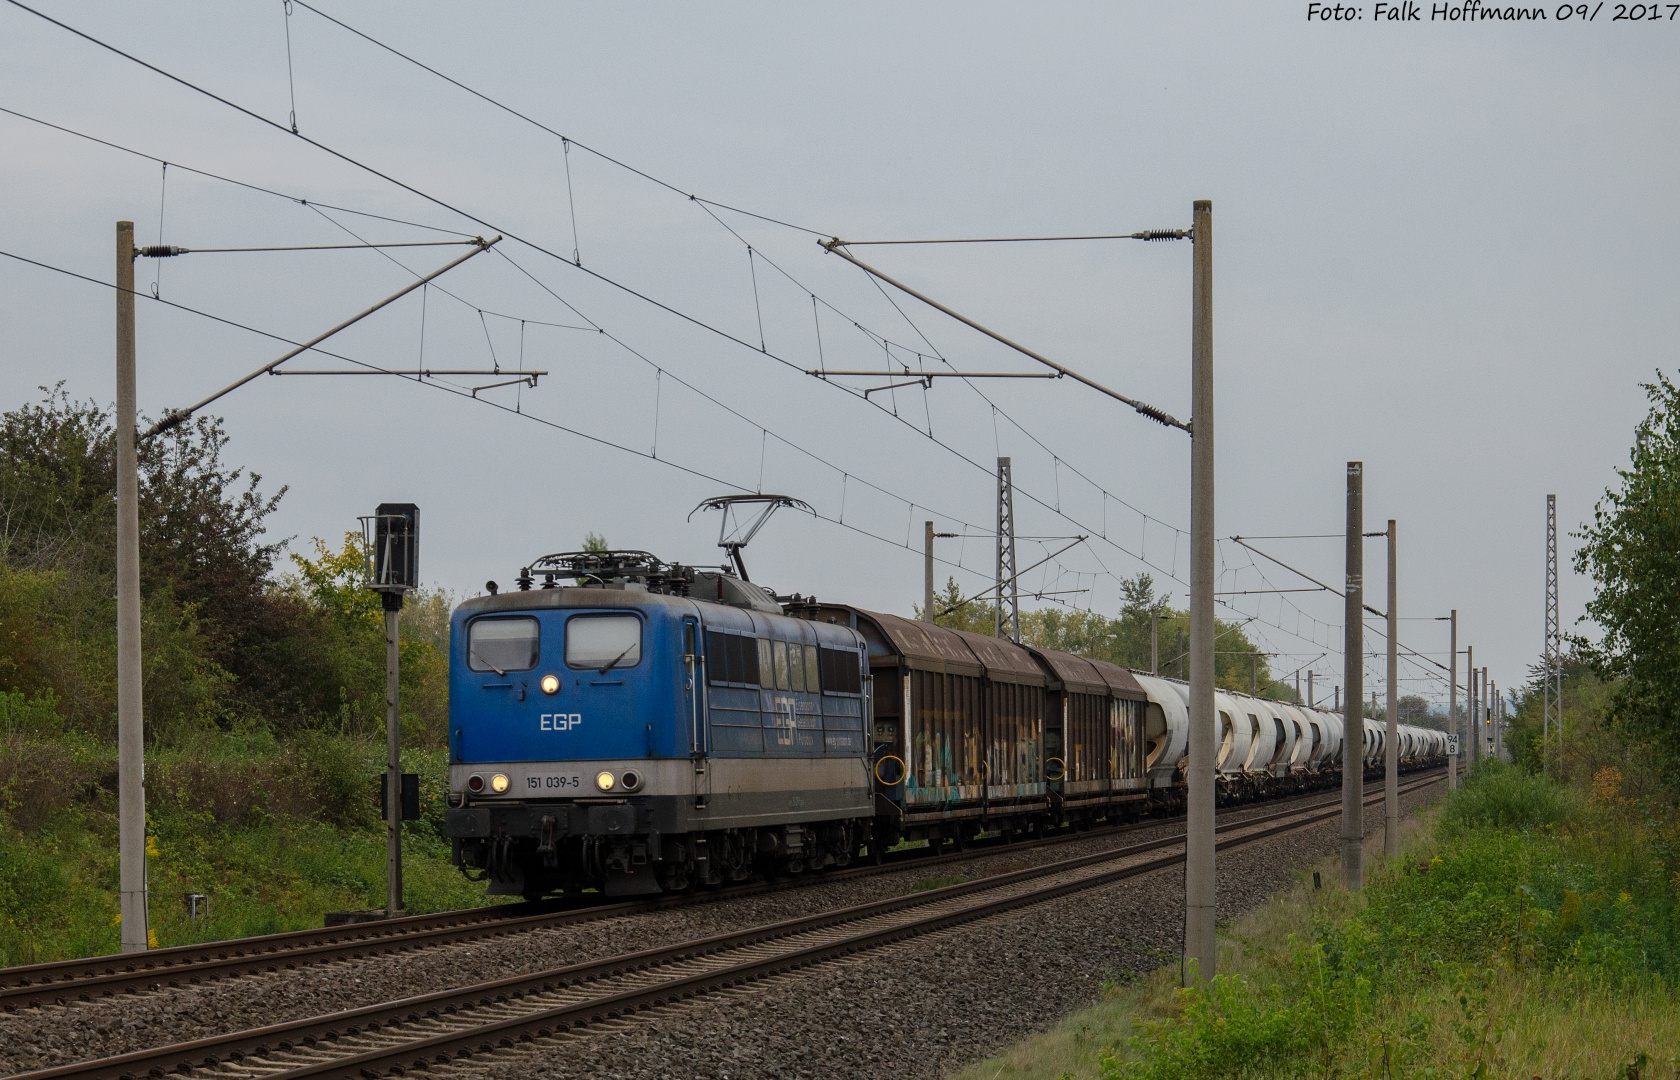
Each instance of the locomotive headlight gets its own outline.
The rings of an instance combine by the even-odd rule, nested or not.
[[[608,771],[602,771],[595,777],[595,782],[598,789],[603,792],[611,791],[615,785],[615,778],[612,772]]]
[[[466,780],[466,786],[469,791],[476,794],[482,792],[485,786],[484,778],[478,774],[473,774]]]
[[[490,780],[490,787],[493,792],[498,794],[506,792],[509,787],[509,778],[504,774],[498,774],[492,776]]]
[[[560,688],[560,680],[555,674],[547,674],[542,677],[540,681],[541,690],[546,694],[552,695],[557,693]]]

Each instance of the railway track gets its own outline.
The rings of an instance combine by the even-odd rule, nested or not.
[[[967,850],[931,857],[909,852],[879,865],[866,865],[795,879],[752,883],[711,892],[569,906],[557,910],[530,904],[492,906],[155,950],[143,954],[115,955],[0,969],[0,1009],[10,1012],[27,1007],[88,1001],[170,987],[194,986],[246,975],[277,972],[317,964],[364,959],[467,941],[482,941],[578,923],[739,898],[808,885],[836,883],[889,873],[957,864],[1007,851],[1023,851],[1106,835],[1119,835],[1163,824],[1174,819],[1153,819],[1133,824],[1058,835],[1010,844],[976,845]],[[1306,807],[1339,804],[1339,795],[1308,803]],[[1433,770],[1407,790],[1441,777]]]
[[[137,1080],[141,1077],[196,1073],[236,1080],[354,1080],[436,1067],[746,983],[750,983],[1170,867],[1182,863],[1182,852],[1154,854],[1183,844],[1180,834],[952,885],[660,947],[331,1014],[23,1074],[15,1080]],[[1301,829],[1336,817],[1341,809],[1318,804],[1220,825],[1222,851]],[[1406,793],[1430,786],[1441,778],[1435,775],[1404,786]]]

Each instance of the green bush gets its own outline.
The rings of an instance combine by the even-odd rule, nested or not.
[[[63,721],[57,696],[49,687],[27,698],[22,691],[0,691],[0,736],[11,736],[17,734],[51,734],[62,730]]]
[[[1483,828],[1530,830],[1548,826],[1561,827],[1577,820],[1581,813],[1581,801],[1572,791],[1514,766],[1493,759],[1482,762],[1448,802],[1441,819],[1442,827],[1450,833]]]
[[[1144,1053],[1140,1060],[1119,1061],[1111,1057],[1103,1061],[1105,1080],[1243,1080],[1250,1077],[1285,1076],[1302,1072],[1312,1055],[1311,1037],[1303,1023],[1304,1010],[1280,1000],[1275,987],[1258,987],[1241,977],[1217,976],[1207,984],[1180,991],[1181,1013],[1169,1022],[1144,1024],[1142,1033],[1132,1039],[1132,1046]]]

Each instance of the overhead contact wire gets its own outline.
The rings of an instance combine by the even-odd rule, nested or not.
[[[288,131],[285,126],[233,101],[135,56],[88,33],[52,17],[18,0],[5,0],[10,4],[68,32],[159,75],[183,87],[207,97],[267,126],[283,131]],[[331,156],[431,203],[475,223],[499,232],[508,237],[543,254],[562,262],[566,261],[554,252],[514,232],[499,228],[490,222],[456,206],[441,198],[434,196],[383,171],[310,137],[297,133],[295,137]],[[750,344],[733,335],[622,283],[590,269],[575,265],[579,270],[608,285],[709,332],[749,349]],[[689,195],[673,185],[668,184],[596,151],[580,143],[581,147],[656,182],[662,186],[686,195],[697,202],[741,213],[749,213],[727,205]],[[1104,538],[1107,542],[1129,556],[1137,559],[1177,580],[1176,565],[1173,571],[1167,571],[1128,551],[1124,547]],[[806,229],[759,215],[748,215],[818,235],[828,235],[815,230]],[[774,359],[786,366],[798,370],[797,365],[766,350],[755,350]],[[933,441],[980,468],[985,467],[938,440]],[[1035,496],[1023,491],[1031,500],[1052,509]],[[1081,524],[1070,516],[1062,515],[1075,524]],[[322,15],[319,10],[304,4],[308,9]],[[467,90],[477,95],[476,91],[457,83]],[[363,37],[367,36],[346,26],[350,30]],[[386,48],[382,43],[374,42]],[[304,0],[293,0],[300,3]]]

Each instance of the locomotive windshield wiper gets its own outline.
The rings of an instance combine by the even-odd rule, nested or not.
[[[633,643],[606,665],[599,669],[599,674],[606,674],[616,667],[618,663],[626,657],[630,651],[633,651],[639,643]]]
[[[475,658],[495,672],[498,676],[505,677],[507,672],[491,663],[474,650],[469,649],[470,655]]]

